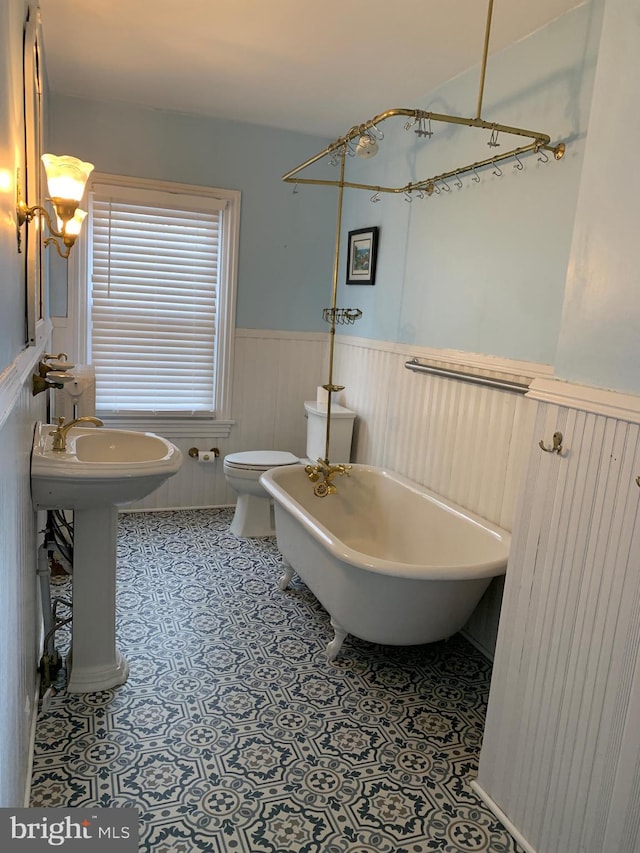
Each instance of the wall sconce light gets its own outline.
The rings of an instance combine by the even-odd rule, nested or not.
[[[31,222],[37,214],[44,218],[51,236],[44,240],[45,247],[53,243],[61,258],[68,258],[72,247],[81,229],[82,223],[87,214],[78,207],[89,176],[94,167],[92,164],[67,155],[59,156],[44,153],[42,160],[46,171],[50,200],[55,210],[57,227],[54,226],[51,215],[40,203],[29,208],[22,198],[18,172],[17,192],[18,247],[20,252],[20,228],[27,222]],[[62,240],[64,250],[60,244],[58,238]]]

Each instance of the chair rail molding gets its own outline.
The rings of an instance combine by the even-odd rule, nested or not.
[[[38,335],[38,342],[36,346],[26,347],[0,374],[0,429],[2,427],[14,409],[24,384],[27,380],[29,375],[33,371],[45,348],[45,344],[51,332],[51,325],[50,320],[39,324]]]
[[[536,378],[531,383],[526,397],[565,408],[576,409],[633,423],[640,423],[640,396],[623,392],[584,385],[575,384],[555,378]]]

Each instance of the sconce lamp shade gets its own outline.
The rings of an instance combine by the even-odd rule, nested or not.
[[[84,193],[85,186],[89,176],[94,167],[91,163],[84,162],[74,157],[66,155],[60,156],[45,153],[42,158],[46,173],[50,198],[79,203]]]
[[[64,235],[67,237],[71,237],[76,238],[80,233],[84,220],[87,216],[87,212],[77,207],[73,218],[66,222],[66,225],[58,216],[58,228],[61,232],[64,228]]]

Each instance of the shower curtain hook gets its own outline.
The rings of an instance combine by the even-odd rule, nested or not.
[[[454,182],[458,189],[460,189],[463,187],[463,183],[460,178],[459,173],[456,173]]]
[[[492,162],[494,166],[494,169],[492,170],[493,174],[499,177],[500,177],[504,174],[503,173],[499,166],[495,163],[494,159]]]
[[[524,166],[524,165],[519,158],[517,153],[514,154],[515,158],[517,162],[513,167],[519,171],[523,170]]]
[[[381,201],[380,197],[379,192],[375,192],[370,198],[370,202],[375,203],[377,203]]]
[[[410,189],[409,191],[405,191],[404,196],[405,194],[405,202],[412,203],[413,199]]]
[[[299,194],[298,183],[295,183],[294,186],[292,195],[293,194]]]
[[[375,131],[377,135],[379,140],[383,140],[384,138],[384,132],[378,129],[376,125],[372,124],[371,126]]]
[[[441,180],[442,188],[443,188],[445,192],[450,192],[451,188],[448,184],[444,178],[442,179]]]
[[[474,172],[474,176],[472,179],[472,181],[479,183],[481,179],[480,178],[475,168],[475,166],[472,166],[472,171]]]
[[[499,147],[500,143],[498,141],[499,132],[496,129],[495,123],[493,127],[488,144],[489,147]]]
[[[548,156],[544,150],[542,150],[541,156],[538,156],[538,161],[545,163],[549,162],[549,158]]]
[[[427,126],[424,121],[427,121],[424,116],[420,116],[418,120],[418,128],[414,132],[420,137],[425,137],[430,138],[433,134],[431,127],[431,118],[429,117]]]

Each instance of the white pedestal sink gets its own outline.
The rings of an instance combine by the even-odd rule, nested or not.
[[[53,450],[52,433],[57,429],[54,425],[38,423],[35,430],[31,462],[31,485],[33,506],[39,510],[70,509],[74,512],[73,600],[72,645],[68,663],[68,691],[74,693],[97,692],[124,683],[128,675],[128,664],[116,648],[115,622],[117,506],[141,499],[178,471],[182,463],[182,453],[170,442],[155,434],[78,425],[68,429],[65,451]]]

